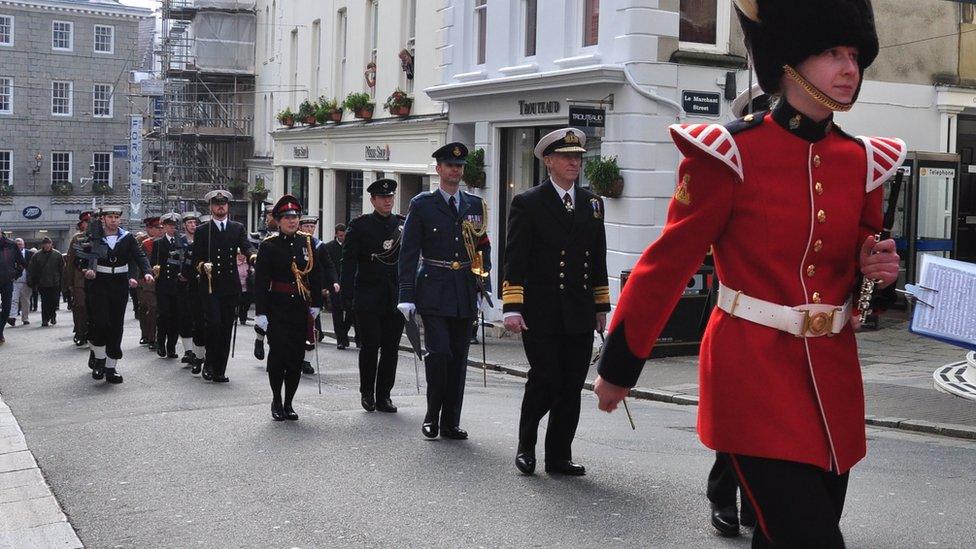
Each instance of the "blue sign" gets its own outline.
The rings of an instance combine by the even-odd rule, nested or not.
[[[33,220],[37,219],[42,216],[42,211],[40,207],[34,206],[29,206],[24,208],[22,212],[23,217],[29,220]]]
[[[113,145],[113,157],[117,159],[127,159],[129,155],[129,149],[128,145]]]

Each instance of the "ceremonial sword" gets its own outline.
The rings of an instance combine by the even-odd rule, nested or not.
[[[603,350],[603,348],[605,345],[605,340],[604,331],[598,332],[601,339],[601,345],[591,360],[591,365],[598,362]],[[629,421],[633,431],[637,429],[631,413],[625,397],[622,401]]]

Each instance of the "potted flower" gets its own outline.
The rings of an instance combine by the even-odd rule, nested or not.
[[[52,183],[52,192],[57,195],[64,196],[70,195],[73,190],[73,184],[68,181],[60,181]]]
[[[317,104],[308,100],[304,100],[299,106],[298,117],[299,121],[307,125],[312,126],[316,125],[316,120],[315,113],[317,108]]]
[[[592,189],[599,195],[610,198],[616,198],[622,195],[624,181],[620,174],[620,170],[615,156],[606,157],[593,158],[586,162],[584,169],[584,175],[591,185]]]
[[[327,121],[331,121],[337,123],[341,122],[343,111],[341,107],[336,99],[325,99],[323,96],[318,103],[318,108],[316,112],[316,118],[319,124],[323,124]]]
[[[263,177],[257,177],[253,186],[249,193],[250,197],[253,202],[260,202],[266,199],[269,193],[268,189],[265,186],[265,181]]]
[[[93,183],[92,188],[93,194],[102,195],[111,194],[112,188],[110,184],[106,181],[98,181]]]
[[[0,184],[0,197],[8,197],[13,195],[13,186],[9,184]]]
[[[409,116],[413,100],[407,93],[397,88],[389,97],[383,106],[393,115],[403,117]]]
[[[365,120],[369,120],[372,118],[375,105],[376,104],[370,101],[370,96],[366,93],[350,93],[344,101],[345,108],[353,112],[355,117]]]
[[[482,148],[478,148],[468,154],[466,162],[464,166],[462,178],[469,187],[478,188],[483,188],[486,183],[486,175],[484,169],[484,165],[485,150]]]
[[[286,107],[283,111],[280,111],[277,115],[277,119],[280,124],[289,128],[293,127],[295,123],[295,115],[290,109],[290,107]]]
[[[235,197],[243,195],[246,189],[246,181],[236,179],[231,181],[228,185],[228,189]]]

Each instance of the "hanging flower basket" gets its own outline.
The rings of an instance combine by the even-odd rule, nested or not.
[[[56,183],[52,183],[52,193],[56,195],[62,196],[66,196],[71,194],[73,190],[73,184],[69,182],[58,182]]]
[[[264,201],[267,197],[270,192],[266,189],[254,189],[250,191],[250,197],[253,202],[259,202]]]
[[[469,153],[463,170],[462,180],[470,187],[475,188],[483,188],[486,184],[486,174],[484,170],[485,165],[484,162],[485,150],[482,148],[478,148]]]
[[[103,195],[112,193],[112,187],[108,183],[103,181],[99,181],[92,184],[92,190],[93,194]]]
[[[588,161],[584,168],[584,174],[586,178],[590,183],[593,190],[598,195],[610,198],[617,198],[621,196],[624,188],[624,181],[620,174],[619,166],[617,165],[616,156],[594,158]]]
[[[407,93],[397,88],[389,97],[383,106],[394,116],[402,117],[409,116],[412,105],[413,99],[407,95]]]

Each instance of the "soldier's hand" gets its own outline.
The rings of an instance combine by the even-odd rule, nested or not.
[[[188,281],[186,277],[182,274],[179,274],[178,276],[178,280],[181,282],[186,282]]]
[[[860,261],[861,273],[868,278],[879,281],[878,286],[882,288],[888,286],[898,278],[900,259],[896,251],[896,245],[893,239],[888,239],[876,243],[873,236],[869,236],[864,242],[860,251]]]
[[[597,312],[596,315],[596,331],[601,332],[605,332],[607,325],[607,313],[603,312]]]
[[[311,307],[310,306],[309,311],[310,316],[314,319],[318,317],[320,310],[320,308],[316,307]]]
[[[95,271],[90,269],[86,269],[84,272],[84,277],[89,280],[91,280],[95,279],[96,275]]]
[[[138,281],[135,279],[129,279],[128,284],[130,288],[134,289],[138,287]]]
[[[616,409],[621,401],[626,397],[629,392],[629,388],[618,386],[609,382],[598,376],[594,384],[594,392],[598,397],[598,405],[599,409],[609,413]]]
[[[340,292],[340,284],[338,283],[334,283],[333,285],[333,289],[336,294],[339,294]]]
[[[503,322],[506,329],[507,330],[514,333],[520,333],[528,328],[524,321],[523,317],[519,314],[515,314],[504,318]]]
[[[146,283],[152,283],[154,280],[154,276],[151,274],[147,274],[143,276]]]
[[[416,309],[415,304],[411,303],[398,303],[397,308],[405,318],[409,320],[410,316],[414,313]]]

